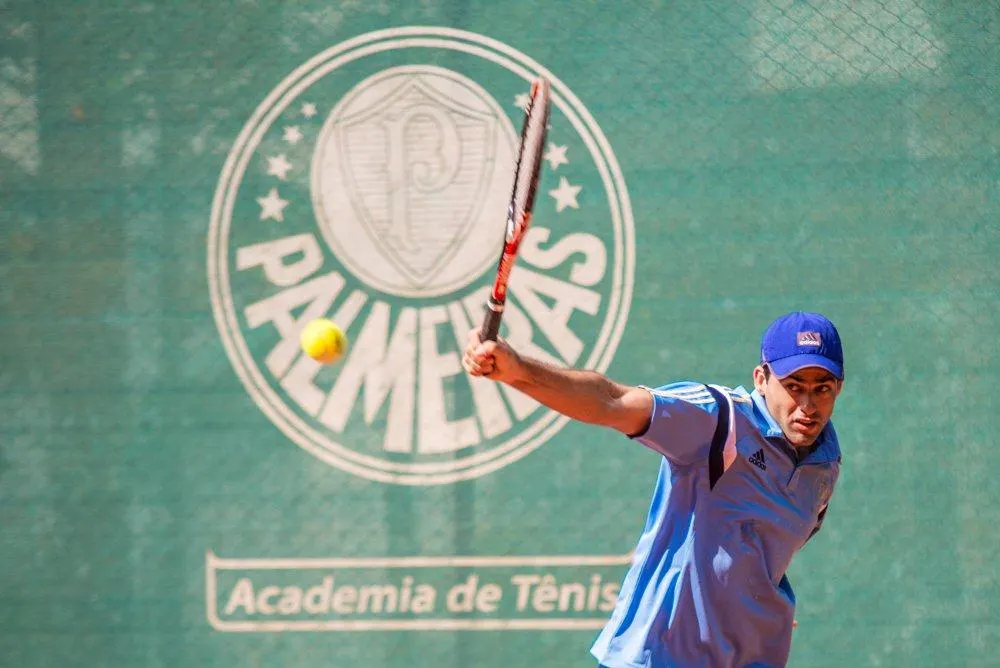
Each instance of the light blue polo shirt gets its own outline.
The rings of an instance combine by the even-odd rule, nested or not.
[[[600,663],[611,668],[732,668],[785,666],[789,655],[795,597],[785,573],[793,556],[820,527],[839,472],[841,454],[832,422],[827,425],[810,455],[798,462],[760,395],[755,392],[684,382],[650,390],[655,402],[649,427],[635,439],[663,456],[647,519],[613,614],[590,651]],[[711,487],[709,460],[726,462],[724,471]],[[717,416],[721,413],[717,398],[725,400],[726,423],[716,436]],[[711,453],[714,435],[717,449]]]

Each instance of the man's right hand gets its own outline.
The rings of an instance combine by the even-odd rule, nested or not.
[[[503,340],[482,342],[479,328],[469,332],[462,362],[467,372],[474,377],[484,377],[507,384],[549,408],[572,419],[613,428],[626,434],[631,435],[644,431],[649,422],[653,406],[652,394],[646,389],[618,384],[598,372],[554,366],[528,357],[522,357]]]
[[[486,377],[492,380],[509,383],[513,381],[517,375],[521,360],[517,353],[501,338],[496,341],[482,341],[479,327],[470,331],[467,338],[467,346],[462,359],[463,366],[470,375]]]

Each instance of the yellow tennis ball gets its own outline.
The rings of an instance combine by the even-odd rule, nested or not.
[[[346,335],[335,323],[327,319],[321,318],[309,322],[302,330],[300,340],[303,351],[311,358],[323,364],[331,364],[341,357],[347,348],[348,342]]]

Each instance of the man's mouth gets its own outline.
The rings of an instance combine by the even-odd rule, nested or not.
[[[815,420],[805,419],[798,419],[793,421],[793,426],[797,428],[799,431],[808,432],[815,430],[819,423]]]

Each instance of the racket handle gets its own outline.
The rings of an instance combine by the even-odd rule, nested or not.
[[[494,304],[492,300],[488,301],[483,324],[481,330],[480,335],[481,341],[496,341],[498,335],[503,312],[503,304]]]

